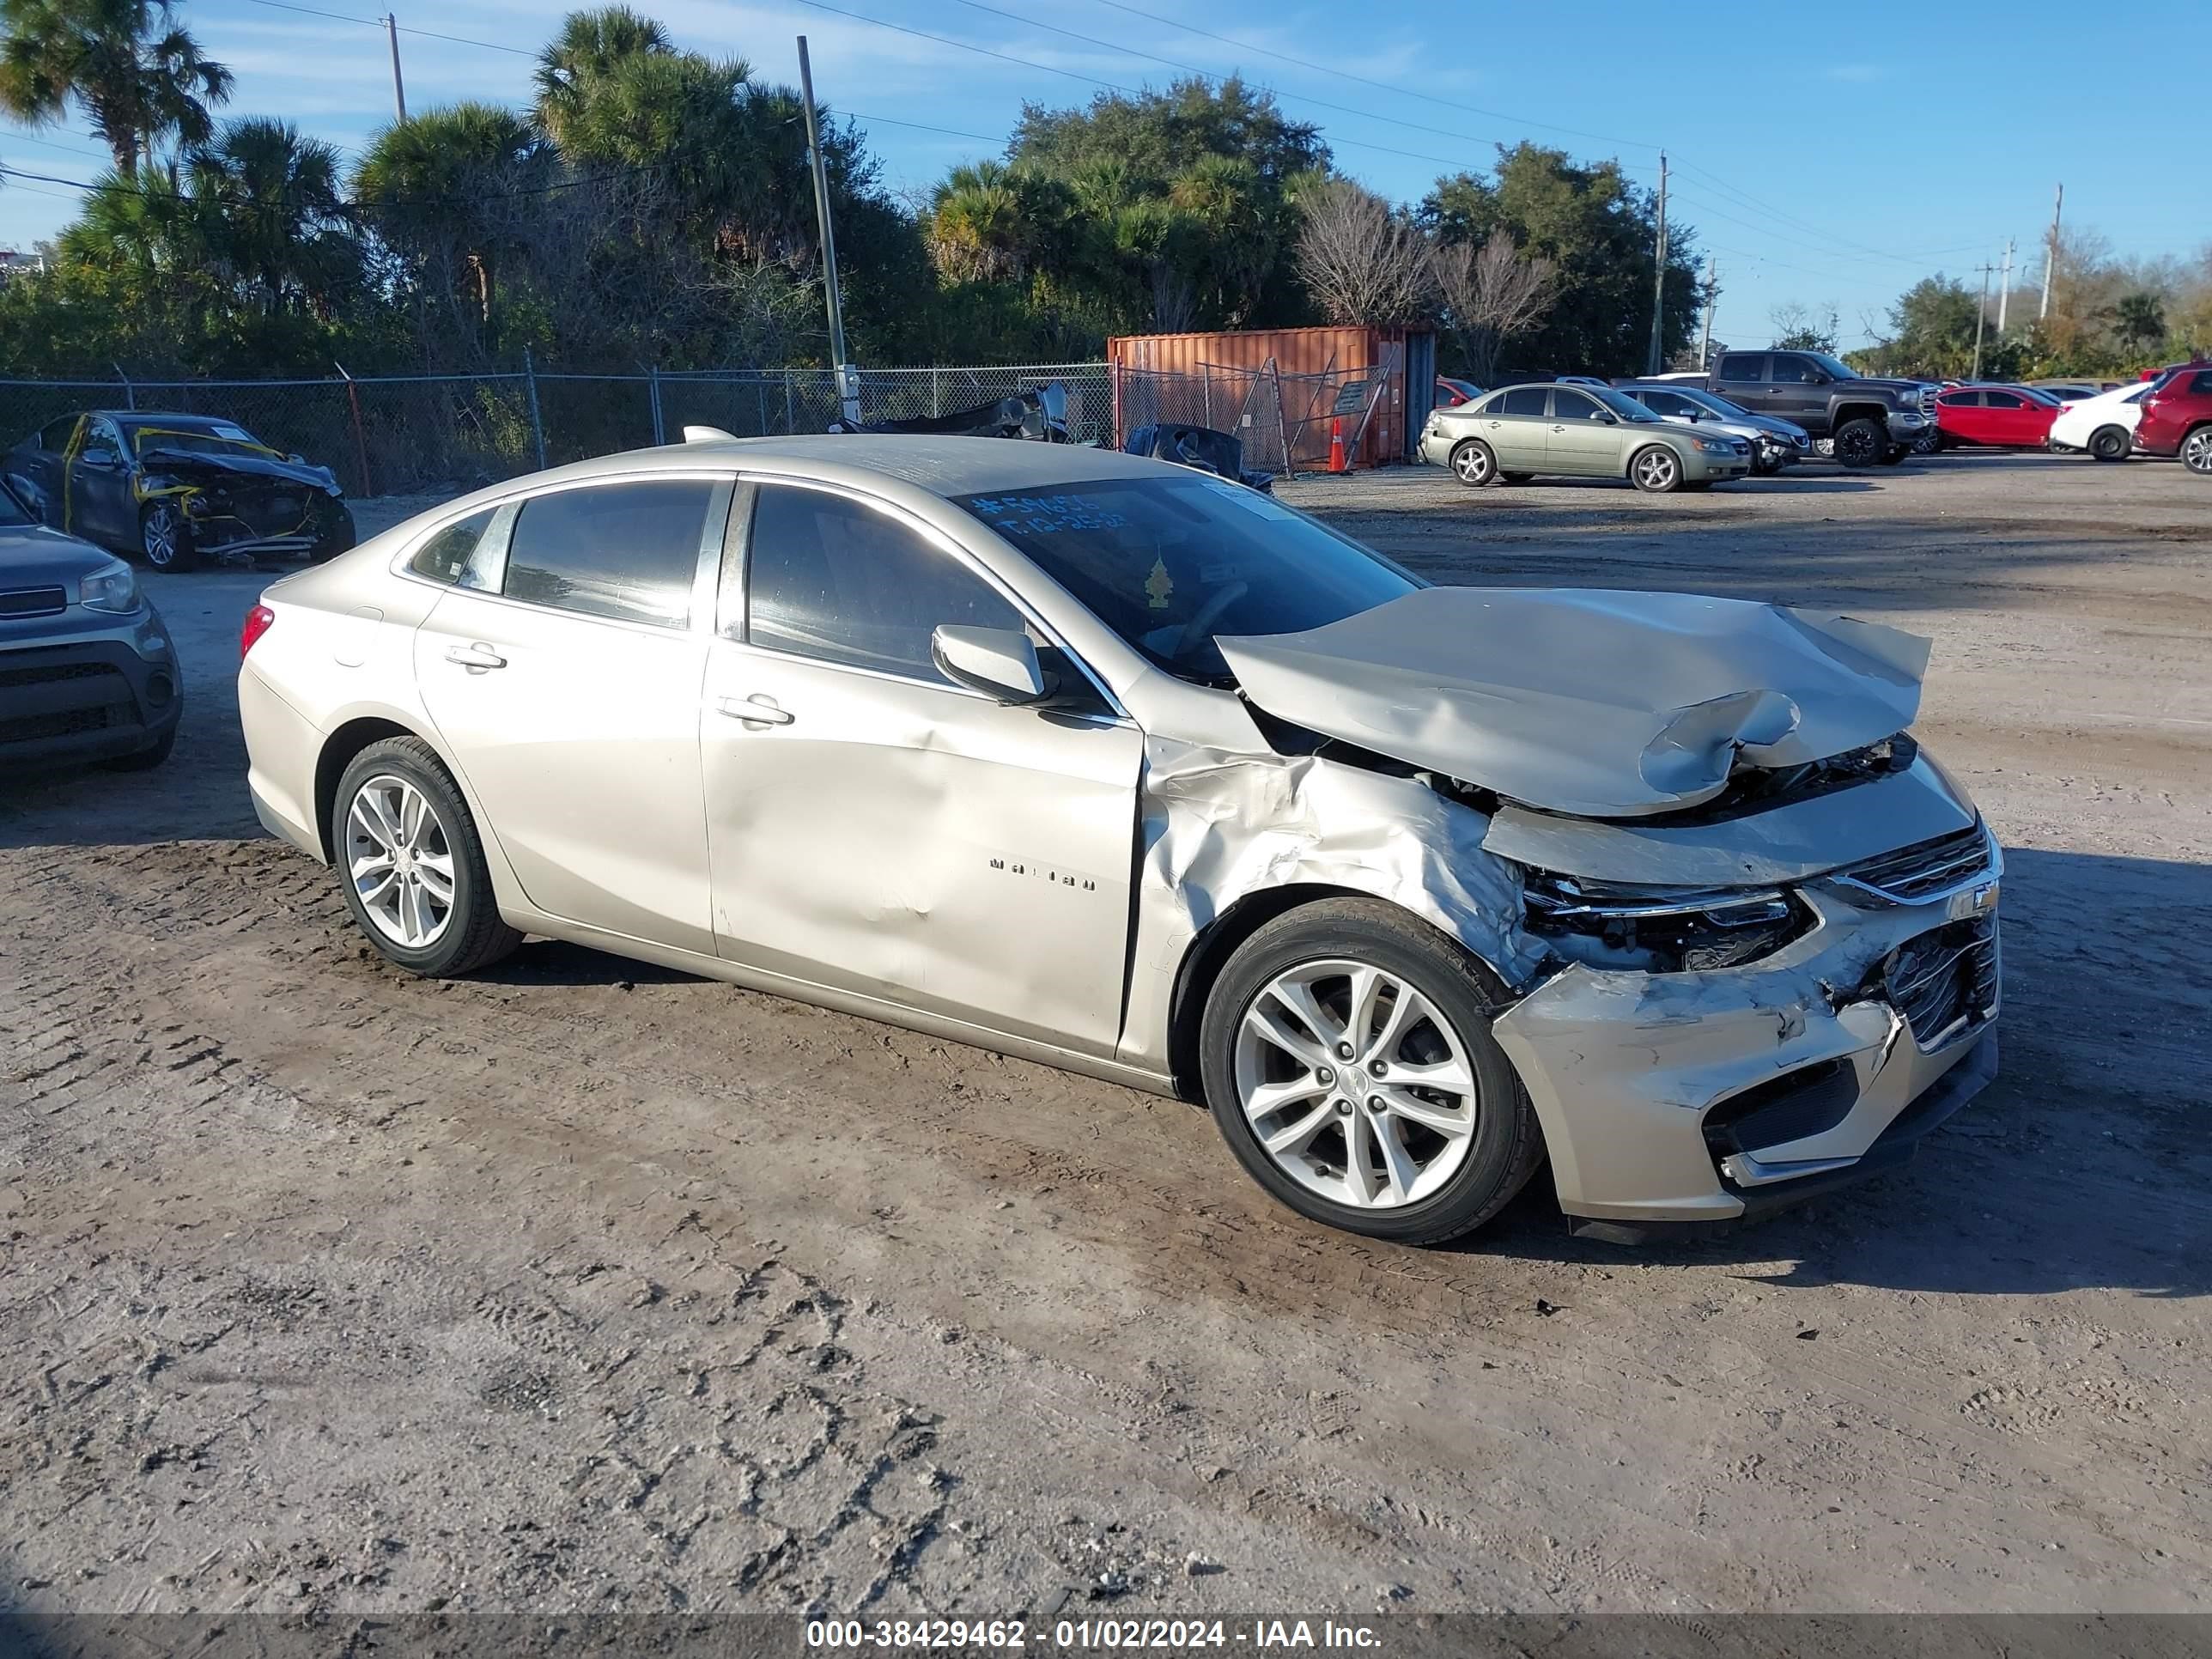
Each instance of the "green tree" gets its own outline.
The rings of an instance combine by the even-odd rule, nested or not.
[[[1557,267],[1558,296],[1540,326],[1522,343],[1519,353],[1534,365],[1601,374],[1631,374],[1644,368],[1649,349],[1656,246],[1656,198],[1629,183],[1615,161],[1577,166],[1564,152],[1525,143],[1500,149],[1497,164],[1488,175],[1462,173],[1439,179],[1420,210],[1422,219],[1443,243],[1483,242],[1498,230],[1509,234],[1524,254],[1549,260]],[[1698,283],[1692,229],[1670,221],[1661,355],[1669,358],[1686,346],[1695,331]]]
[[[571,13],[564,20],[561,33],[541,51],[533,79],[537,93],[534,111],[538,125],[557,143],[565,143],[568,123],[588,101],[595,87],[626,60],[641,54],[671,55],[674,47],[661,24],[619,4],[592,10]]]
[[[341,186],[341,160],[334,146],[304,136],[290,123],[264,117],[228,122],[213,142],[188,154],[185,170],[201,241],[217,262],[269,312],[303,303],[327,311],[336,295],[354,285],[359,276],[361,254]]]
[[[2140,352],[2156,347],[2166,337],[2167,325],[2162,301],[2157,294],[2139,290],[2123,296],[2115,308],[2114,328],[2121,343],[2130,350]]]
[[[209,106],[227,101],[234,80],[228,69],[203,56],[192,35],[175,23],[173,0],[0,0],[0,108],[22,122],[40,125],[59,120],[72,100],[110,150],[116,172],[128,179],[156,144],[171,138],[187,147],[202,144],[213,134]]]

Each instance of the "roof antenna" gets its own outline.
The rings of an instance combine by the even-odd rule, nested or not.
[[[717,427],[707,425],[687,424],[682,428],[682,440],[686,444],[737,441],[735,434]]]

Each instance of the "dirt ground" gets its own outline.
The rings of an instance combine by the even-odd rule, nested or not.
[[[258,832],[231,690],[237,623],[263,580],[241,572],[151,579],[185,648],[190,700],[176,757],[159,772],[0,783],[0,1605],[27,1609],[1079,1611],[1082,1610],[2212,1610],[2212,1440],[2205,1297],[2211,1288],[2212,488],[2174,467],[2023,458],[1948,459],[1853,479],[1824,466],[1696,498],[1563,484],[1467,494],[1433,470],[1290,485],[1286,495],[1443,580],[1686,589],[1836,606],[1935,637],[1922,735],[1973,790],[2008,846],[2005,1074],[1903,1171],[1735,1237],[1633,1251],[1570,1240],[1544,1181],[1462,1248],[1425,1253],[1358,1243],[1271,1206],[1191,1108],[549,942],[467,983],[424,983],[382,967],[349,927],[326,872]]]

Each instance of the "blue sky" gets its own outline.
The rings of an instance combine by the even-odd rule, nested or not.
[[[818,97],[863,121],[893,188],[926,186],[952,163],[995,153],[1025,100],[1078,104],[1098,88],[1163,83],[1184,67],[1270,85],[1292,115],[1320,123],[1341,168],[1397,199],[1418,200],[1439,173],[1485,167],[1498,143],[1530,137],[1587,157],[1616,156],[1643,182],[1655,182],[1662,146],[1674,170],[1670,211],[1719,262],[1718,337],[1740,343],[1765,339],[1776,306],[1838,311],[1845,348],[1863,343],[1900,289],[1935,269],[1967,276],[2014,238],[2019,267],[2032,264],[2061,180],[2068,223],[2100,232],[2121,255],[2188,254],[2212,242],[2212,180],[2196,150],[2212,34],[2209,0],[2151,0],[2087,14],[2077,0],[2019,0],[2007,5],[1861,0],[1847,12],[1777,0],[1753,8],[1656,3],[1355,5],[1129,0],[1137,11],[1181,18],[1237,44],[1154,22],[1103,0],[631,0],[664,21],[682,46],[748,58],[764,76],[796,83],[795,34],[808,36]],[[229,112],[285,115],[352,153],[392,112],[382,29],[252,0],[185,0],[182,18],[238,81]],[[559,13],[526,0],[313,0],[313,10],[370,19],[395,6],[401,27],[486,44],[401,34],[410,108],[468,96],[526,101],[531,58]],[[97,146],[74,120],[29,134],[0,125],[0,162],[27,171],[89,180],[100,167]],[[0,246],[26,247],[68,221],[76,191],[14,178],[0,189]]]

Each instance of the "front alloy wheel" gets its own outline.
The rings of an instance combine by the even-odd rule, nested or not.
[[[1670,448],[1659,445],[1653,445],[1639,453],[1631,464],[1631,478],[1638,489],[1654,493],[1663,493],[1677,489],[1683,480],[1680,460]]]
[[[188,529],[182,514],[172,500],[157,500],[147,507],[142,515],[142,550],[149,567],[160,571],[175,571],[188,568],[192,558]]]
[[[1249,1004],[1238,1030],[1233,1066],[1238,1101],[1263,1152],[1291,1179],[1329,1201],[1357,1208],[1393,1208],[1426,1198],[1445,1185],[1468,1154],[1479,1109],[1476,1086],[1464,1045],[1449,1020],[1406,980],[1370,964],[1340,958],[1299,964],[1276,975]]]
[[[2180,459],[2188,470],[2201,476],[2212,477],[2212,427],[2203,427],[2191,432],[2185,441],[2180,452]]]

